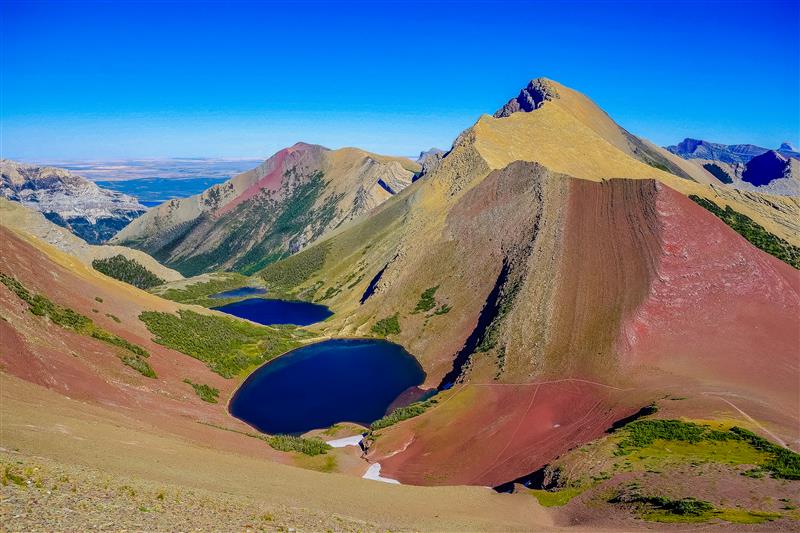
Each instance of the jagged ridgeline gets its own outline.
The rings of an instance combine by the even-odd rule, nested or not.
[[[257,168],[237,176],[194,197],[168,202],[151,210],[117,235],[113,240],[145,251],[187,276],[220,269],[233,270],[249,275],[276,261],[295,253],[346,221],[360,217],[409,185],[420,166],[408,159],[382,156],[351,148],[330,151],[322,146],[299,143],[277,153]]]

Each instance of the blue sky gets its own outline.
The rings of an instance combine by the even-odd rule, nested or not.
[[[2,157],[34,160],[193,156],[222,157],[264,157],[299,140],[335,147],[352,145],[383,153],[411,155],[431,146],[447,148],[458,133],[484,113],[491,113],[534,77],[546,76],[588,94],[624,127],[663,146],[689,136],[729,143],[748,142],[774,148],[784,139],[798,144],[800,112],[800,14],[797,0],[790,2],[400,2],[311,3],[245,2],[14,2],[0,0]]]

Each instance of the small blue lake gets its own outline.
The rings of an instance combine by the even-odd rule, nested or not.
[[[426,375],[416,359],[400,346],[386,341],[363,339],[335,339],[298,348],[262,366],[247,378],[232,398],[229,408],[231,414],[263,432],[273,434],[301,434],[313,429],[325,428],[335,423],[349,421],[366,425],[382,417],[395,400],[404,392],[423,383]]]
[[[325,306],[307,302],[282,300],[278,299],[251,298],[213,308],[213,309],[255,322],[266,325],[287,324],[306,326],[323,320],[334,314]]]
[[[264,294],[268,291],[264,288],[258,287],[242,287],[217,293],[209,296],[213,299],[235,298],[255,296]]]

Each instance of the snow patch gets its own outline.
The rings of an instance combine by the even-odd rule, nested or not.
[[[361,478],[373,480],[380,481],[393,484],[399,484],[401,483],[397,480],[380,476],[381,465],[378,463],[374,463],[370,465],[370,466]]]
[[[326,441],[328,445],[334,448],[340,448],[348,446],[359,446],[363,438],[363,435],[359,434],[353,436],[334,440]]]

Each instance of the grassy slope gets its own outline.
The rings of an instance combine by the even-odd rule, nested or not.
[[[85,498],[90,509],[104,502],[104,475],[123,481],[110,483],[111,488],[133,478],[132,486],[138,489],[128,506],[138,510],[124,514],[119,525],[130,524],[131,529],[150,528],[171,519],[183,527],[191,523],[204,530],[244,519],[237,511],[232,514],[223,510],[243,508],[245,513],[271,513],[275,524],[307,530],[343,529],[396,530],[529,530],[532,525],[548,525],[548,515],[530,504],[529,498],[509,498],[478,487],[454,487],[435,489],[390,485],[332,474],[315,473],[270,462],[244,453],[221,453],[203,442],[182,439],[153,429],[130,415],[114,413],[96,406],[83,404],[8,376],[0,375],[4,425],[15,430],[5,434],[4,447],[18,451],[2,458],[34,465],[41,456],[76,480],[76,493]],[[82,529],[100,519],[97,513],[61,513],[53,520],[54,529]],[[171,496],[167,513],[138,511],[140,505],[155,509],[168,505],[156,498],[160,490]],[[26,523],[23,516],[7,524],[12,530]],[[198,509],[197,498],[205,498],[208,504]],[[64,432],[78,438],[64,438]],[[13,505],[24,505],[17,499]]]
[[[362,211],[354,211],[357,197],[369,208],[380,204],[390,196],[376,182],[378,178],[392,176],[409,181],[420,166],[406,158],[383,156],[352,148],[329,151],[317,146],[304,145],[283,150],[255,170],[246,172],[221,185],[215,186],[199,196],[177,201],[174,205],[158,207],[121,232],[117,239],[151,251],[164,261],[191,275],[222,268],[232,269],[249,274],[289,254],[289,247],[308,244],[349,217],[362,215]],[[281,177],[283,185],[266,198],[264,194],[255,194],[239,204],[234,199],[240,195],[250,195],[262,173],[276,169],[283,173],[283,166],[288,166]],[[204,214],[196,208],[195,204],[206,205]],[[292,183],[292,192],[285,186]]]
[[[150,256],[143,252],[122,246],[103,245],[99,246],[88,244],[66,229],[56,225],[49,221],[40,213],[27,208],[16,202],[0,198],[0,219],[3,225],[29,237],[35,237],[44,241],[79,260],[87,265],[91,265],[93,260],[106,258],[121,254],[128,258],[136,261],[158,276],[168,281],[176,281],[182,279],[181,274],[160,264]]]
[[[548,466],[543,488],[523,490],[550,508],[565,506],[580,496],[581,503],[569,506],[573,509],[587,504],[593,507],[613,508],[613,512],[632,513],[641,520],[661,522],[704,522],[716,520],[738,523],[756,523],[777,520],[796,525],[800,515],[796,511],[798,481],[785,480],[798,475],[800,456],[736,427],[747,422],[646,419],[635,421],[609,435],[568,452]],[[702,508],[683,511],[674,508],[672,502],[700,500]],[[785,455],[793,465],[789,470],[771,469],[776,457]],[[666,400],[674,411],[676,400]],[[586,516],[587,525],[594,522],[594,518]],[[715,487],[726,486],[723,492]]]

